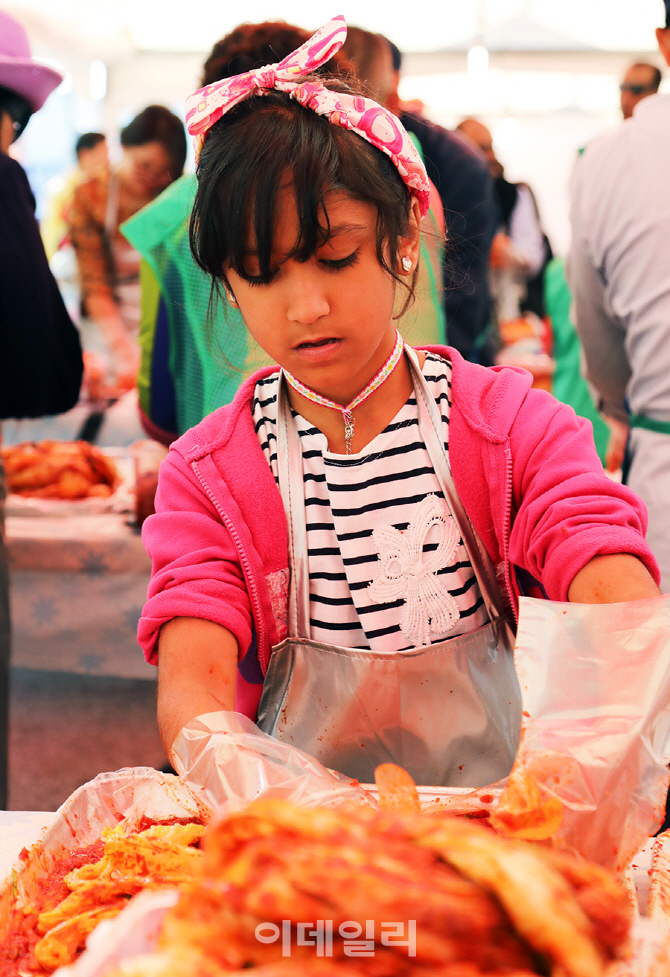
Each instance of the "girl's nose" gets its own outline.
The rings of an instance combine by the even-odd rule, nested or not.
[[[289,321],[304,324],[312,323],[325,316],[330,312],[330,305],[324,285],[317,269],[309,268],[309,261],[305,266],[294,263],[293,274],[287,277],[287,316]]]

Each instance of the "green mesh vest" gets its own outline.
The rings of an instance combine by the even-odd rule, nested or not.
[[[138,382],[141,408],[150,421],[156,423],[152,385],[154,356],[167,356],[167,366],[174,389],[177,434],[181,434],[214,410],[232,400],[239,386],[251,373],[272,362],[251,337],[239,312],[212,292],[210,280],[193,261],[188,241],[188,221],[197,184],[195,175],[186,175],[174,183],[158,198],[124,224],[120,229],[141,255],[142,312],[140,334],[142,356]],[[443,242],[437,221],[431,210],[422,223],[421,257],[414,303],[397,325],[409,345],[443,344],[446,338],[441,294]],[[167,313],[169,340],[166,349],[156,344],[156,322],[160,295],[164,300]],[[404,302],[404,290],[398,288],[398,310]]]

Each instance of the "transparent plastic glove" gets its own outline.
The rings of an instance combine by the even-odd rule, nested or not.
[[[226,813],[242,809],[258,797],[279,798],[309,807],[322,806],[337,806],[349,802],[376,805],[376,801],[355,781],[327,769],[311,756],[260,731],[254,723],[242,714],[229,712],[216,712],[199,716],[184,727],[176,737],[171,752],[172,764],[202,802],[214,812],[224,807]]]
[[[507,822],[510,834],[519,834],[515,827],[525,828],[535,820],[551,824],[559,800],[561,811],[549,835],[556,843],[612,870],[621,871],[662,822],[669,778],[670,698],[670,595],[655,599],[598,605],[563,603],[521,597],[515,657],[524,711],[522,738],[517,758],[494,818],[497,827]]]

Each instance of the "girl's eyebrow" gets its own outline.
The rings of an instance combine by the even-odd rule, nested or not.
[[[368,226],[355,223],[343,223],[330,227],[329,232],[329,238],[344,233],[362,231],[366,231]]]

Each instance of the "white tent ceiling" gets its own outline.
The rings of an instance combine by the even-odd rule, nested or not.
[[[67,53],[99,58],[109,63],[129,57],[135,51],[162,51],[203,52],[241,20],[283,19],[314,29],[335,13],[344,13],[350,22],[386,34],[405,51],[443,50],[466,46],[471,38],[485,30],[499,39],[507,37],[507,49],[518,50],[528,44],[537,49],[539,35],[545,37],[544,45],[566,47],[573,38],[575,49],[587,47],[634,51],[654,50],[655,44],[653,29],[662,22],[663,0],[559,0],[415,0],[411,3],[374,0],[335,0],[317,5],[307,0],[254,0],[243,7],[214,0],[23,0],[10,0],[2,6],[19,16],[29,31],[36,54],[52,58]]]
[[[535,188],[549,235],[558,251],[564,251],[568,239],[566,183],[576,150],[605,125],[618,122],[618,80],[630,60],[651,60],[661,65],[653,31],[663,20],[663,0],[329,0],[328,4],[304,0],[250,0],[243,5],[217,0],[0,0],[0,6],[16,15],[27,28],[34,54],[58,62],[70,76],[60,92],[66,98],[53,97],[19,142],[39,197],[39,186],[69,161],[74,133],[100,127],[112,136],[135,112],[150,102],[160,102],[181,113],[185,96],[198,86],[202,62],[213,43],[242,21],[286,20],[313,30],[339,12],[352,24],[384,33],[405,52],[401,93],[406,98],[423,98],[429,118],[450,126],[463,114],[477,114],[489,121],[511,179],[529,179]],[[492,54],[486,79],[467,75],[466,50],[483,39]],[[107,66],[108,86],[105,101],[93,97],[89,84],[90,64],[99,59]]]

